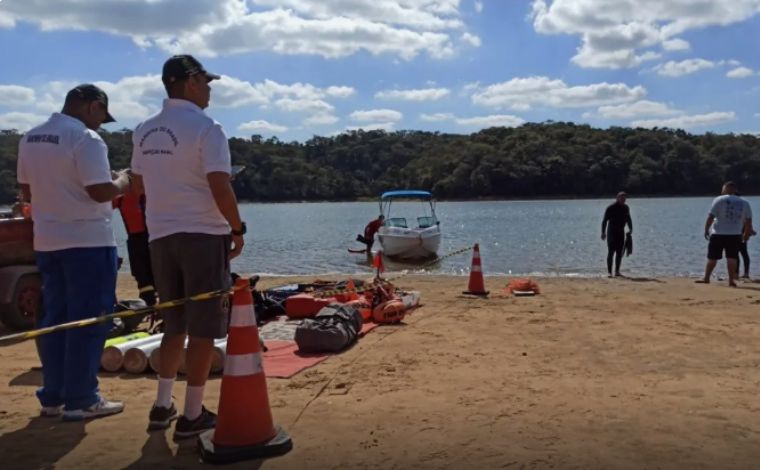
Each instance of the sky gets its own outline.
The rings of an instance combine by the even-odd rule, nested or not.
[[[221,79],[212,83],[212,102],[206,112],[221,123],[229,136],[277,138],[283,141],[304,141],[316,135],[330,136],[354,129],[419,130],[466,134],[494,126],[516,127],[526,122],[571,121],[603,128],[617,126],[681,128],[694,133],[760,133],[760,0],[0,0],[0,129],[27,130],[60,109],[67,90],[80,83],[92,82],[109,93],[111,114],[119,121],[103,127],[112,131],[131,127],[160,110],[165,94],[160,78],[162,63],[173,54],[192,54]]]

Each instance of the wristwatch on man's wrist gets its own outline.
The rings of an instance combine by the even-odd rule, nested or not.
[[[247,232],[247,227],[245,222],[241,222],[241,228],[238,230],[231,230],[231,234],[237,236],[242,236],[246,234]]]

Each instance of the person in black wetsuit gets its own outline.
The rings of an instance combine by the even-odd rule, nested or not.
[[[743,239],[739,249],[740,258],[737,258],[737,278],[740,277],[740,269],[743,260],[744,263],[744,273],[742,277],[745,279],[750,279],[749,273],[750,261],[747,245],[749,238]],[[750,230],[749,237],[753,236],[757,234],[754,230]],[[742,197],[737,191],[736,196]]]
[[[611,278],[613,274],[612,268],[613,258],[613,253],[615,256],[615,276],[620,276],[620,268],[625,242],[625,225],[627,224],[629,228],[629,232],[632,232],[632,221],[629,208],[625,203],[627,196],[625,192],[619,192],[616,197],[616,202],[608,206],[605,211],[601,229],[601,239],[607,241],[608,249],[607,261],[608,273]]]
[[[748,239],[742,242],[739,249],[739,254],[741,255],[741,259],[737,259],[737,277],[739,277],[740,272],[741,262],[743,259],[744,265],[744,274],[741,276],[745,279],[750,279],[749,271],[750,263],[750,259],[747,246]],[[757,234],[753,229],[748,236],[753,236]]]

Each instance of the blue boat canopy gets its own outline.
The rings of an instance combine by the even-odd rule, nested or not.
[[[432,195],[430,192],[421,190],[396,190],[392,191],[387,191],[381,195],[381,199],[400,198],[410,198],[431,199]]]

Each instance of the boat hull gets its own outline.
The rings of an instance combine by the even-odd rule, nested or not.
[[[422,258],[427,258],[436,256],[440,245],[441,237],[441,233],[438,226],[422,229],[410,229],[395,227],[382,227],[377,234],[385,256],[407,259]]]

